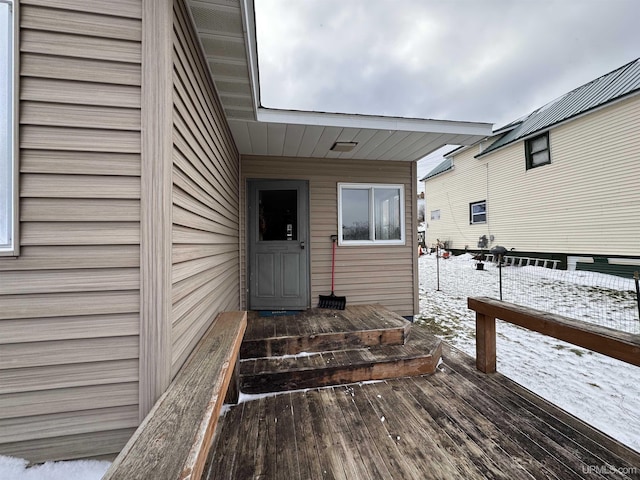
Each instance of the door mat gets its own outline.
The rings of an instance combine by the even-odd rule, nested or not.
[[[260,317],[286,316],[299,314],[298,313],[301,311],[297,310],[259,310],[258,313]]]

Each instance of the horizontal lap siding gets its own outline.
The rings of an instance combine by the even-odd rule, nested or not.
[[[472,249],[476,248],[479,237],[483,235],[490,236],[497,204],[489,194],[488,185],[493,184],[504,186],[497,177],[490,178],[486,162],[473,158],[481,151],[475,146],[455,157],[453,170],[442,174],[425,182],[425,217],[428,227],[426,231],[426,242],[428,246],[434,246],[438,240],[449,243],[450,248],[463,249],[467,246]],[[489,224],[480,224],[470,225],[469,214],[470,203],[483,200],[487,200]],[[439,210],[439,218],[431,220],[431,215],[434,210]],[[492,169],[499,171],[497,166],[490,165]],[[502,240],[497,240],[500,245]]]
[[[346,296],[349,304],[379,303],[401,315],[414,315],[414,296],[417,288],[414,277],[415,259],[414,245],[415,180],[411,162],[281,158],[275,157],[242,157],[242,198],[246,203],[246,179],[297,179],[309,181],[310,212],[311,300],[312,307],[317,304],[318,296],[328,294],[331,289],[331,259],[332,245],[329,236],[337,234],[337,182],[404,184],[405,190],[406,246],[339,246],[336,250],[335,290],[337,295]],[[246,283],[246,255],[242,258],[243,290]],[[241,224],[244,238],[246,204],[241,207],[243,218]]]
[[[640,255],[640,217],[637,212],[640,201],[640,162],[640,95],[553,129],[550,133],[551,164],[527,171],[522,179],[527,188],[517,192],[512,187],[497,191],[495,200],[505,207],[497,219],[500,230],[508,232],[504,240],[517,249],[529,251],[631,255]],[[517,216],[525,222],[514,222]]]
[[[174,5],[174,164],[173,173],[172,326],[172,377],[176,374],[199,339],[219,312],[239,309],[238,154],[229,132],[221,105],[206,71],[206,63],[200,54],[191,24],[182,2],[176,1]]]
[[[141,13],[139,0],[96,1],[89,0],[22,0],[21,5],[20,180],[21,251],[19,259],[0,258],[0,454],[18,455],[35,461],[105,455],[118,452],[138,424],[139,279],[140,207],[140,103]]]
[[[475,248],[478,236],[493,234],[497,244],[527,252],[561,252],[578,254],[639,255],[640,218],[638,214],[640,166],[638,159],[640,148],[640,96],[635,96],[550,130],[551,164],[526,171],[523,141],[475,160],[465,153],[455,158],[455,170],[426,182],[427,214],[434,208],[441,208],[441,221],[429,221],[428,238],[431,243],[437,238],[453,240],[452,248],[464,248],[465,243]],[[487,198],[489,225],[468,225],[468,202]]]

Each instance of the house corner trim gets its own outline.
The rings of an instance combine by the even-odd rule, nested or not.
[[[142,105],[141,172],[140,331],[139,372],[139,415],[142,420],[169,385],[171,378],[171,241],[172,219],[172,159],[173,27],[173,0],[142,0]]]

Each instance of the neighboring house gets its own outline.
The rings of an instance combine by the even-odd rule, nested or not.
[[[20,456],[35,461],[109,455],[119,451],[175,375],[219,311],[244,309],[304,309],[316,305],[319,294],[328,294],[331,283],[331,235],[337,234],[336,291],[351,303],[378,302],[407,317],[417,312],[416,161],[445,144],[472,144],[491,133],[489,124],[270,110],[260,107],[253,7],[252,1],[214,0],[0,0],[0,31],[10,33],[0,44],[0,58],[11,93],[2,92],[2,145],[9,145],[0,154],[1,208],[0,255],[0,454]]]
[[[471,146],[461,147],[449,153],[443,162],[423,178],[425,184],[428,245],[440,240],[455,252],[486,250],[498,245],[514,250],[515,255],[561,259],[561,267],[578,268],[629,274],[640,266],[640,59],[621,67],[572,91],[526,116],[496,131],[489,137]]]

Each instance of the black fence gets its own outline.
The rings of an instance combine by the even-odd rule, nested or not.
[[[496,258],[486,258],[482,261],[476,260],[469,254],[454,256],[443,254],[438,255],[434,252],[421,262],[423,295],[432,291],[442,291],[455,298],[465,298],[469,296],[487,296],[596,324],[635,334],[640,334],[640,305],[638,279],[630,279],[596,272],[556,269],[557,263],[551,260],[518,257],[506,258],[499,263]]]

